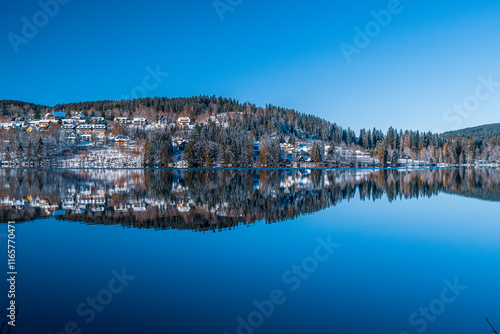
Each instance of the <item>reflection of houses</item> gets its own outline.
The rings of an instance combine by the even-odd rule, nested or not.
[[[1,198],[0,199],[0,206],[10,206],[18,210],[22,210],[26,208],[27,202],[25,199],[16,199],[12,198],[12,200],[8,195],[7,197]]]
[[[37,196],[37,198],[31,201],[30,205],[33,207],[46,208],[50,206],[50,204],[48,200],[39,198]]]
[[[181,126],[185,126],[190,124],[191,121],[189,117],[179,117],[177,121],[177,124]]]
[[[122,204],[116,205],[114,206],[114,210],[120,212],[127,212],[129,210],[130,206],[130,205],[125,204],[121,203]]]
[[[51,215],[52,213],[58,209],[58,205],[53,204],[52,206],[49,201],[45,199],[37,198],[35,199],[30,202],[30,206],[35,208],[39,208],[45,211],[47,214]]]
[[[191,209],[189,203],[180,203],[182,204],[177,204],[176,207],[179,212],[189,212]]]
[[[71,195],[62,200],[62,208],[66,210],[79,211],[83,211],[87,209],[96,212],[104,211],[106,205],[106,201],[105,192],[101,190],[94,194],[92,188],[89,188],[89,185],[84,185],[81,187],[79,187],[78,192],[75,188],[71,189],[68,189],[68,193],[72,193],[74,195]]]
[[[122,124],[127,124],[129,122],[127,117],[115,117],[114,121],[117,123]]]
[[[73,198],[69,197],[70,198],[63,199],[62,204],[62,208],[67,210],[71,210],[77,207],[77,203]]]
[[[104,117],[92,117],[91,120],[91,122],[95,124],[99,124],[104,123],[105,120]]]
[[[84,142],[90,142],[92,139],[92,135],[90,134],[81,134],[80,137],[81,141]]]
[[[136,203],[132,204],[132,210],[135,212],[143,212],[147,210],[147,204],[145,203]]]
[[[93,194],[89,195],[77,195],[77,199],[79,204],[84,205],[105,205],[106,201],[104,194]]]
[[[120,144],[125,144],[130,142],[130,138],[126,136],[119,136],[115,137],[115,143]]]
[[[124,194],[129,193],[132,187],[132,185],[129,186],[128,184],[117,184],[119,185],[115,185],[114,189],[111,190],[110,193]]]
[[[188,212],[191,210],[191,206],[195,206],[195,204],[193,200],[191,199],[185,199],[178,202],[176,201],[175,205],[178,212]]]

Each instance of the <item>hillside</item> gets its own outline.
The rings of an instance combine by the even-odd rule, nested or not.
[[[443,136],[451,136],[449,137],[458,136],[471,136],[469,135],[477,136],[500,135],[500,123],[493,123],[495,124],[490,124],[473,127],[461,129],[453,131],[450,131],[443,133]]]
[[[390,128],[385,132],[378,129],[361,129],[358,133],[316,116],[272,105],[261,107],[229,98],[212,96],[196,96],[175,98],[159,97],[128,100],[83,102],[56,105],[52,107],[11,100],[0,101],[0,160],[4,166],[42,166],[55,165],[72,166],[185,167],[245,167],[328,166],[332,167],[376,165],[380,167],[410,165],[455,165],[494,164],[500,162],[500,124],[494,124],[442,134]]]

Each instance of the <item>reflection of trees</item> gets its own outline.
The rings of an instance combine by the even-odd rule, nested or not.
[[[130,227],[164,229],[213,230],[229,228],[262,220],[269,223],[292,219],[336,205],[357,195],[363,200],[375,200],[386,196],[390,201],[406,198],[428,197],[444,192],[487,200],[500,201],[500,173],[492,169],[469,170],[264,170],[225,170],[172,171],[164,170],[94,171],[0,170],[0,197],[4,204],[0,204],[0,215],[2,222],[10,220],[23,221],[52,216],[59,209],[57,219],[79,221],[92,224],[119,225]]]

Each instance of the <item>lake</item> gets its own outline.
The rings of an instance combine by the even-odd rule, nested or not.
[[[402,334],[425,333],[492,333],[485,316],[500,330],[500,242],[499,206],[500,198],[500,171],[495,169],[453,170],[169,170],[15,170],[0,170],[0,241],[6,259],[7,221],[15,221],[16,270],[15,301],[19,308],[14,333],[246,333],[386,333]],[[0,288],[6,305],[7,282],[3,279]]]

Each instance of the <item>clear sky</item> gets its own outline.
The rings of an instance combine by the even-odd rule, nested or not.
[[[119,99],[129,96],[188,96],[204,94],[230,97],[262,106],[269,103],[317,115],[354,129],[375,127],[386,130],[391,124],[397,128],[437,131],[500,122],[500,2],[496,0],[402,0],[399,5],[387,0],[329,1],[199,0],[152,0],[130,1],[106,0],[18,0],[2,1],[0,15],[0,99],[14,99],[49,105],[60,103],[104,99]],[[379,23],[375,20],[373,12],[379,12]]]

